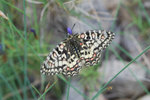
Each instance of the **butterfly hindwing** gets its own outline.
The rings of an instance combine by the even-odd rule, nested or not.
[[[44,62],[41,68],[41,73],[48,75],[52,75],[61,73],[68,76],[72,76],[78,74],[78,73],[82,66],[82,62],[80,62],[80,61],[76,54],[75,53],[71,53],[66,44],[67,41],[65,40],[66,41],[62,42],[58,45],[57,46],[47,57],[47,58]]]

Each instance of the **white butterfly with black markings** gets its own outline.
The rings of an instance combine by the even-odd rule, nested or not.
[[[77,34],[72,34],[72,32],[70,28],[67,28],[68,32],[68,38],[63,41],[57,45],[47,57],[45,61],[43,63],[40,70],[42,74],[49,75],[61,74],[61,73],[68,76],[73,76],[79,73],[80,69],[85,66],[92,66],[97,64],[100,60],[103,49],[105,49],[111,42],[114,39],[115,35],[113,32],[102,30],[92,30],[85,32]]]

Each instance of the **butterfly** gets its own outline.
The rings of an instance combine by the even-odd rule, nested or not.
[[[102,52],[111,42],[114,38],[115,37],[115,33],[109,31],[101,30],[91,30],[77,34],[72,34],[72,30],[69,28],[67,28],[68,36],[68,38],[67,38],[58,44],[49,54],[46,59],[43,63],[40,70],[42,74],[49,75],[62,74],[68,76],[72,76],[77,75],[82,68],[82,67],[87,66],[93,66],[97,64],[100,60]]]

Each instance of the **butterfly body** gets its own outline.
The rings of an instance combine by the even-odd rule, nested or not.
[[[70,34],[67,39],[64,40],[64,41],[57,45],[57,47],[49,54],[41,67],[41,73],[48,75],[52,75],[61,73],[68,76],[73,76],[79,73],[80,70],[85,66],[92,66],[96,64],[100,61],[102,50],[108,46],[111,42],[114,37],[115,34],[111,32],[108,32],[100,30],[89,30],[91,31],[84,32],[80,34]]]

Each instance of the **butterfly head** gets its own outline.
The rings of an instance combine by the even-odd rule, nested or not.
[[[67,30],[68,35],[72,35],[72,31],[71,28],[68,27]]]

